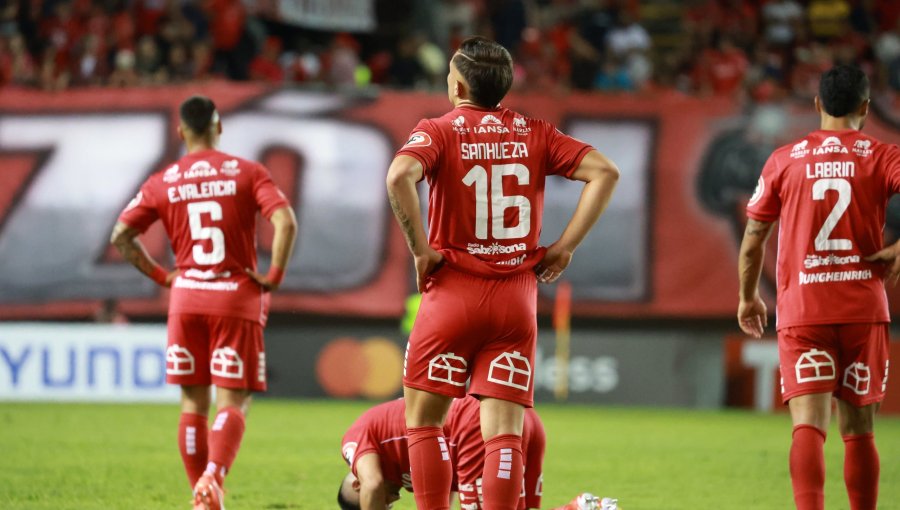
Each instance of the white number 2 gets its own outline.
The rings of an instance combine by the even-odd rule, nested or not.
[[[194,244],[192,253],[194,260],[200,265],[213,265],[225,260],[225,241],[224,234],[219,227],[202,227],[202,214],[209,214],[212,221],[221,221],[223,216],[221,205],[214,201],[188,203],[189,221],[192,239],[198,241],[211,240],[211,251],[207,252],[201,243]]]
[[[849,206],[851,199],[851,185],[846,179],[830,178],[817,180],[813,185],[812,192],[813,200],[823,200],[827,190],[836,190],[838,194],[838,199],[815,238],[815,249],[819,251],[852,250],[852,242],[848,239],[831,239],[830,235],[840,219]]]
[[[531,204],[527,197],[519,195],[512,195],[508,196],[503,194],[503,176],[515,176],[519,185],[529,185],[529,169],[520,163],[495,165],[491,165],[490,187],[486,169],[479,165],[474,166],[464,177],[461,181],[467,186],[475,186],[476,217],[475,234],[477,239],[488,239],[488,201],[490,197],[491,234],[494,239],[516,239],[526,237],[530,232],[530,218]],[[518,223],[512,227],[505,227],[505,210],[512,207],[518,208]]]

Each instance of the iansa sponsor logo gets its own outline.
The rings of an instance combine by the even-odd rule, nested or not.
[[[214,177],[218,175],[218,171],[206,161],[202,160],[194,163],[190,168],[190,169],[184,172],[183,177],[186,179],[209,177]]]
[[[829,136],[824,140],[820,146],[813,149],[813,155],[838,154],[848,154],[849,152],[846,147],[843,146],[841,140],[835,136]]]

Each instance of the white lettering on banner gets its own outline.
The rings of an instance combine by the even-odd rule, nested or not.
[[[366,32],[376,29],[376,22],[374,0],[278,0],[278,14],[284,22],[320,30],[358,32]]]
[[[481,160],[510,159],[523,158],[528,158],[528,151],[527,144],[523,142],[494,142],[490,143],[460,143],[461,159],[466,160],[474,159]]]
[[[141,401],[178,402],[179,387],[166,384],[166,325],[108,325],[61,323],[0,323],[0,401]]]
[[[197,184],[191,183],[170,187],[167,190],[167,195],[170,203],[176,203],[185,200],[195,200],[219,197],[233,196],[237,194],[236,180],[218,180],[216,181],[208,181]]]
[[[822,272],[823,273],[806,273],[801,271],[799,274],[799,283],[802,285],[820,283],[867,280],[872,278],[873,274],[871,270],[858,270],[856,271]]]
[[[589,393],[605,394],[613,391],[619,387],[620,378],[617,359],[610,356],[591,357],[575,355],[570,358],[568,370],[569,390],[572,394]],[[549,391],[554,391],[556,387],[557,371],[557,364],[554,355],[545,356],[542,348],[538,347],[535,353],[534,388]]]

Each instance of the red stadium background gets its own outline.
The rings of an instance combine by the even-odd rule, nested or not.
[[[175,130],[178,103],[194,92],[214,97],[224,117],[223,149],[264,161],[297,206],[301,233],[293,274],[273,300],[273,312],[396,318],[402,314],[404,299],[411,292],[410,265],[403,238],[391,220],[382,185],[389,158],[419,119],[447,111],[447,99],[439,95],[384,91],[376,96],[347,96],[213,81],[204,85],[117,90],[77,90],[50,94],[21,90],[7,90],[0,98],[0,254],[0,319],[88,318],[104,300],[116,299],[118,310],[130,316],[163,316],[167,297],[115,257],[103,237],[145,176],[178,156],[181,149]],[[730,101],[670,94],[606,96],[590,95],[520,95],[509,97],[504,106],[550,120],[576,136],[589,133],[588,141],[621,160],[624,185],[633,187],[619,208],[640,220],[577,253],[582,266],[573,270],[575,293],[573,313],[580,317],[631,318],[727,319],[733,316],[737,297],[736,258],[744,206],[767,153],[818,126],[813,108],[763,106],[747,113]],[[353,172],[326,184],[328,172],[345,170],[341,165],[321,167],[303,144],[315,143],[342,158],[352,158]],[[51,218],[84,218],[98,234],[80,236],[55,219],[36,227],[22,215],[48,212]],[[361,218],[325,228],[314,214],[345,210],[363,204]],[[900,142],[900,132],[874,114],[866,130],[885,141]],[[168,261],[162,230],[151,230],[144,239],[154,256]],[[303,280],[304,263],[320,264],[320,271],[334,270],[333,279]],[[129,135],[120,119],[146,119],[147,125]],[[267,131],[285,131],[285,138],[251,142]],[[333,197],[304,210],[304,197],[323,197]],[[53,260],[82,256],[66,270]],[[58,168],[54,155],[68,155],[68,167]],[[621,127],[627,135],[611,141],[605,136]],[[542,297],[542,310],[549,312],[552,289]],[[320,251],[339,237],[341,251]],[[93,168],[114,161],[103,155],[118,152],[114,167]],[[129,183],[112,183],[122,173],[129,173]],[[569,191],[561,190],[557,201],[565,206]],[[346,195],[354,188],[364,188],[361,198]],[[30,281],[41,281],[40,291],[28,290]],[[271,232],[263,230],[260,241],[264,249]],[[774,300],[771,285],[764,287],[768,301]],[[599,279],[606,283],[592,288],[588,282]],[[352,274],[332,263],[360,270]],[[894,311],[900,310],[900,300],[892,299]],[[306,179],[317,171],[317,182]]]

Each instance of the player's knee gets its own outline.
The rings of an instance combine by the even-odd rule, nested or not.
[[[839,422],[841,436],[867,434],[873,432],[874,428],[874,419],[876,410],[874,406],[866,406],[858,408],[850,405],[842,405],[839,412],[841,414]]]

